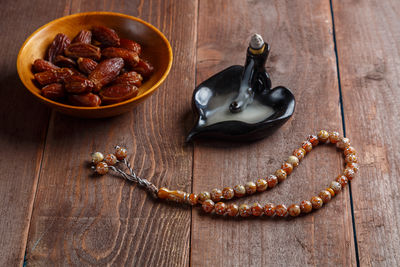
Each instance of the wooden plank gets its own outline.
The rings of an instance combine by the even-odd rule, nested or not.
[[[400,1],[387,1],[380,3],[373,1],[333,1],[339,62],[346,128],[346,133],[359,152],[360,164],[360,179],[355,180],[352,186],[352,191],[354,203],[354,212],[359,252],[360,266],[400,266],[400,255],[398,251],[400,244],[400,207],[398,203],[400,186],[400,169],[398,161],[400,148],[400,144],[398,140],[400,108],[399,90],[400,56],[400,22],[399,18],[400,8]]]
[[[194,156],[193,188],[195,192],[230,186],[263,177],[275,171],[308,134],[315,133],[322,128],[341,130],[341,121],[336,66],[329,1],[200,1],[198,29],[197,80],[198,84],[212,74],[234,64],[243,64],[247,45],[250,35],[255,32],[260,33],[272,46],[268,67],[274,85],[284,85],[292,89],[297,100],[296,110],[292,119],[267,139],[253,143],[242,143],[196,142]],[[322,209],[309,215],[290,220],[253,219],[245,220],[220,219],[205,215],[200,211],[193,211],[191,262],[193,266],[353,266],[356,262],[353,238],[349,194],[348,187],[344,193],[340,194]],[[252,203],[256,201],[290,204],[310,198],[328,185],[341,171],[343,162],[340,154],[332,147],[319,147],[306,158],[290,178],[276,188],[263,194],[253,196],[236,202]]]
[[[92,149],[110,151],[115,144],[124,144],[133,156],[131,160],[139,175],[159,185],[190,191],[192,168],[192,147],[183,145],[185,132],[182,122],[182,116],[190,107],[190,98],[194,81],[196,23],[186,23],[196,21],[197,7],[196,1],[184,1],[177,3],[173,1],[100,1],[94,2],[72,1],[72,13],[96,10],[115,11],[137,16],[151,23],[162,31],[171,42],[174,54],[174,63],[170,74],[166,81],[154,95],[130,113],[110,119],[88,120],[72,118],[57,114],[52,117],[45,149],[43,165],[28,240],[28,263],[35,265],[74,265],[79,266],[92,265],[137,266],[180,266],[189,264],[190,226],[191,215],[189,209],[154,201],[142,190],[125,182],[121,179],[108,176],[94,179],[86,163]]]
[[[38,102],[29,94],[20,81],[16,69],[16,60],[19,49],[23,42],[35,29],[49,21],[65,13],[64,9],[67,4],[63,1],[56,2],[45,0],[30,2],[16,0],[2,5],[0,12],[1,19],[0,24],[0,56],[1,60],[0,69],[1,76],[0,83],[0,159],[0,167],[1,171],[0,180],[0,266],[21,266],[23,261],[29,225],[42,157],[44,143],[49,117],[49,110]]]

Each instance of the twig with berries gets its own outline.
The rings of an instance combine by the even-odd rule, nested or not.
[[[124,148],[116,145],[114,154],[110,153],[105,156],[100,152],[96,152],[92,153],[92,161],[93,165],[92,168],[97,174],[104,175],[108,173],[109,169],[120,174],[123,178],[129,181],[137,183],[149,192],[153,197],[158,198],[158,188],[153,184],[147,180],[142,178],[138,177],[132,168],[130,164],[126,159],[127,155],[127,150]],[[129,174],[117,166],[120,162],[129,170]]]

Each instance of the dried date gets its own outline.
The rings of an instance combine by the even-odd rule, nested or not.
[[[92,38],[92,32],[88,30],[81,30],[75,37],[72,41],[72,43],[79,43],[91,44]]]
[[[97,62],[91,59],[87,58],[78,58],[77,62],[79,70],[84,73],[88,75],[95,69],[98,64]]]
[[[120,39],[118,35],[114,30],[104,26],[94,26],[92,29],[93,38],[100,42],[103,46],[108,47],[116,47],[120,45]]]
[[[135,97],[138,93],[139,91],[137,87],[133,85],[129,85],[117,84],[118,85],[113,85],[105,88],[100,91],[100,96],[104,104],[111,104],[121,102],[128,99]]]
[[[129,39],[120,38],[120,46],[118,47],[122,48],[135,52],[139,55],[141,54],[141,48],[140,44]]]
[[[60,55],[59,55],[55,58],[54,62],[57,66],[62,67],[71,68],[76,67],[76,62],[73,60],[64,56]]]
[[[94,92],[99,92],[103,86],[113,81],[119,74],[124,65],[124,62],[122,58],[113,58],[111,59],[107,59],[99,63],[95,69],[90,73],[89,78],[94,84]]]
[[[58,34],[57,34],[49,48],[47,56],[48,60],[49,61],[53,63],[55,59],[58,55],[63,54],[64,50],[70,45],[71,41],[65,34],[61,33],[60,33]]]
[[[101,102],[101,100],[99,96],[95,94],[91,93],[85,93],[87,94],[75,95],[69,95],[68,98],[69,101],[72,105],[90,107],[96,107],[100,106]]]
[[[34,74],[34,76],[37,82],[42,85],[46,85],[54,83],[58,83],[62,82],[66,79],[74,74],[74,73],[71,69],[67,68],[58,68],[60,69],[50,70]]]
[[[101,56],[100,49],[100,48],[90,44],[82,43],[73,43],[65,49],[65,55],[72,58],[80,58],[78,57],[89,58],[95,60],[99,60]]]
[[[58,83],[54,83],[43,87],[41,91],[41,94],[45,97],[52,100],[58,100],[64,97],[65,95],[64,89],[62,84]]]
[[[141,86],[143,78],[140,74],[134,71],[130,71],[132,72],[127,72],[120,75],[115,79],[113,83],[115,84],[130,85],[134,85],[138,87]]]
[[[148,61],[141,59],[140,59],[138,63],[133,69],[135,71],[139,73],[144,77],[147,78],[153,73],[154,69],[154,68]]]
[[[41,59],[36,59],[33,64],[32,68],[35,73],[42,72],[46,71],[51,70],[59,69],[59,67],[48,61]]]
[[[86,78],[81,76],[75,75],[73,75],[65,80],[65,88],[66,92],[74,94],[79,94],[91,92],[94,86],[93,82]]]
[[[118,57],[122,58],[127,66],[134,67],[138,64],[139,60],[139,57],[137,53],[123,48],[109,47],[103,50],[102,51],[102,55],[107,58],[114,58]]]

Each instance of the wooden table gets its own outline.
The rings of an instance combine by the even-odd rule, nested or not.
[[[0,86],[1,133],[0,142],[0,266],[59,266],[63,265],[168,266],[400,266],[400,188],[399,143],[400,91],[400,2],[371,0],[277,1],[138,0],[124,1],[55,1],[45,0],[33,1],[15,0],[2,3],[0,27]],[[158,27],[170,39],[174,55],[173,67],[165,83],[151,98],[130,113],[110,119],[90,120],[72,118],[53,112],[37,102],[23,87],[16,72],[16,55],[24,40],[38,27],[56,18],[73,13],[95,10],[116,11],[139,17]],[[322,129],[336,129],[350,138],[359,152],[361,171],[352,184],[321,210],[294,220],[276,220],[266,219],[232,220],[206,216],[197,208],[192,209],[153,200],[142,190],[112,176],[93,178],[86,162],[92,150],[111,150],[114,144],[124,144],[132,154],[131,160],[140,175],[161,186],[196,192],[252,180],[273,172],[309,133]],[[293,117],[271,137],[255,143],[196,142],[188,145],[183,142],[192,122],[190,102],[194,87],[212,74],[233,64],[243,64],[248,37],[254,32],[262,34],[272,47],[268,67],[274,85],[284,85],[292,89],[297,99],[296,111]],[[243,200],[291,204],[311,197],[335,178],[342,168],[343,158],[333,148],[321,147],[310,154],[288,180],[273,190]]]

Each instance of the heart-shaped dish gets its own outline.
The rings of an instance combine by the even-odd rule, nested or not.
[[[241,76],[245,67],[239,65],[235,65],[224,70],[211,77],[197,86],[193,94],[192,101],[192,106],[198,120],[187,137],[187,142],[198,137],[210,137],[241,141],[248,141],[260,139],[266,137],[275,129],[280,126],[291,117],[295,109],[295,98],[291,91],[287,88],[280,86],[262,91],[254,96],[253,104],[249,106],[245,109],[246,113],[239,116],[229,114],[229,105],[237,95],[241,81]]]

